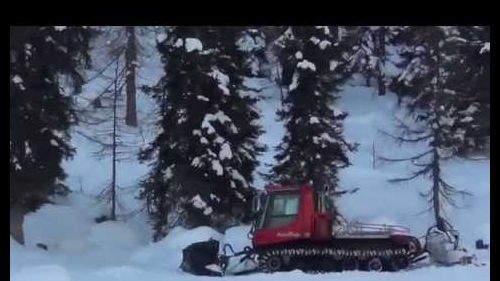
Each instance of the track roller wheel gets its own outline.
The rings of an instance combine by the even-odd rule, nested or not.
[[[408,268],[410,264],[410,261],[408,257],[404,255],[400,255],[393,258],[397,266],[400,270]]]
[[[283,266],[283,260],[280,256],[274,255],[264,257],[259,264],[262,270],[267,273],[270,273],[282,270]]]
[[[410,262],[408,257],[403,255],[397,255],[399,256],[394,256],[387,260],[387,270],[390,271],[395,272],[400,270],[405,269],[410,265]]]
[[[372,271],[379,272],[383,270],[383,264],[381,258],[377,257],[373,257],[368,260],[366,264],[366,268],[368,271]]]
[[[350,257],[348,257],[342,260],[342,270],[346,271],[350,271],[359,270],[359,260],[356,258]]]

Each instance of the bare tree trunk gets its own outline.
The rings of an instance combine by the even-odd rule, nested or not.
[[[117,120],[117,98],[119,94],[118,79],[118,71],[115,72],[115,77],[114,86],[113,109],[113,131],[112,136],[113,140],[112,145],[112,175],[111,198],[112,203],[111,216],[111,220],[116,220],[116,149],[117,145],[116,142],[117,134],[116,136]],[[117,66],[117,71],[118,69],[118,64]]]
[[[439,127],[433,129],[434,133],[433,152],[432,168],[432,172],[433,188],[432,186],[433,198],[432,196],[434,215],[436,223],[438,229],[442,231],[447,231],[445,221],[441,214],[441,206],[440,173],[440,158],[439,154],[438,149],[441,145],[441,143]],[[439,121],[439,115],[440,97],[439,93],[441,88],[440,85],[440,55],[439,42],[436,42],[436,60],[435,64],[436,68],[436,80],[434,88],[434,99],[435,103],[434,110],[434,114]]]
[[[373,139],[372,146],[372,168],[375,169],[376,167],[376,158],[375,147],[375,143]]]
[[[282,81],[280,73],[279,61],[276,65],[276,73],[278,81],[277,80],[280,91],[280,98],[281,106],[285,105],[284,104],[285,95],[284,97],[284,95]]]
[[[312,168],[312,173],[313,189],[320,193],[325,193],[326,185],[325,177],[323,173],[321,172],[320,168],[316,166]],[[332,188],[334,187],[329,187]]]
[[[24,209],[20,204],[11,204],[10,209],[10,234],[14,239],[15,240],[22,245],[24,245],[25,244],[23,227],[25,210]]]
[[[126,108],[126,114],[125,123],[130,126],[137,127],[136,97],[136,74],[137,52],[135,29],[135,26],[126,26],[127,44],[125,56],[126,62],[127,71],[126,78],[126,93],[127,97]]]
[[[441,214],[440,181],[439,183],[440,177],[439,156],[436,148],[434,148],[433,156],[432,169],[432,178],[433,182],[432,191],[432,198],[434,215],[436,223],[438,229],[442,231],[446,231],[446,227],[444,221],[444,219]]]
[[[384,74],[383,70],[385,63],[385,31],[386,33],[385,27],[382,26],[377,34],[377,38],[376,42],[378,42],[377,47],[377,55],[380,61],[379,62],[377,74],[378,94],[380,96],[385,95],[386,91],[386,89],[384,79]]]

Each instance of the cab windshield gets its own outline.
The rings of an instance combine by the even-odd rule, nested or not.
[[[263,220],[260,224],[261,228],[279,227],[280,226],[286,225],[294,221],[297,217],[299,209],[299,194],[273,194],[268,197],[268,202],[266,202],[266,208]]]

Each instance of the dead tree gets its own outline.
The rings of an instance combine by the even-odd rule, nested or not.
[[[107,82],[102,92],[97,95],[93,100],[89,102],[87,108],[79,108],[79,115],[82,126],[77,133],[94,143],[98,147],[94,154],[96,158],[101,159],[110,158],[112,164],[111,173],[111,180],[110,185],[106,186],[98,197],[109,202],[111,206],[109,219],[116,220],[117,196],[117,171],[116,166],[118,162],[134,158],[139,146],[136,142],[137,134],[136,130],[126,128],[124,119],[119,117],[119,110],[124,109],[123,90],[126,84],[126,66],[120,63],[120,59],[114,59],[114,71],[110,74],[106,73],[100,78]]]

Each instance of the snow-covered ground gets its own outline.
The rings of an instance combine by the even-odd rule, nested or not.
[[[213,280],[214,277],[200,277],[187,274],[179,270],[182,248],[193,242],[214,238],[233,244],[236,251],[251,243],[247,238],[248,226],[231,228],[223,235],[205,227],[188,230],[176,228],[164,239],[156,243],[149,242],[151,234],[145,213],[125,217],[125,221],[96,224],[94,218],[107,212],[107,207],[93,199],[108,180],[110,161],[99,161],[91,157],[94,147],[83,139],[77,137],[72,140],[78,150],[74,160],[64,163],[68,173],[68,183],[75,192],[55,205],[47,205],[26,217],[25,226],[26,246],[20,246],[10,238],[11,281],[27,281],[148,280]],[[351,154],[352,166],[340,172],[341,184],[346,189],[358,187],[359,191],[339,199],[340,209],[347,219],[354,221],[401,224],[410,227],[415,235],[421,236],[432,222],[431,214],[422,212],[426,207],[425,199],[419,197],[419,192],[428,188],[429,182],[421,180],[393,186],[386,181],[392,177],[405,175],[408,171],[406,164],[378,164],[372,168],[372,148],[374,144],[376,154],[395,157],[407,155],[418,151],[419,147],[398,147],[390,140],[378,133],[379,129],[392,130],[392,115],[397,113],[395,96],[391,93],[379,98],[373,89],[352,85],[345,88],[338,108],[349,111],[345,124],[345,133],[347,138],[360,144],[357,152]],[[450,183],[473,192],[474,196],[466,201],[464,209],[448,210],[448,215],[461,234],[464,245],[473,250],[475,239],[481,239],[490,244],[490,206],[489,161],[478,161],[470,162],[457,160],[446,164],[444,171]],[[489,250],[475,252],[487,266],[427,267],[399,273],[377,273],[355,272],[308,275],[298,271],[270,274],[256,274],[248,276],[227,276],[222,279],[249,280],[293,280],[304,281],[313,278],[319,280],[443,280],[490,280]],[[279,105],[279,89],[263,79],[252,83],[257,87],[268,87],[261,92],[267,99],[258,103],[263,115],[262,124],[267,133],[260,139],[270,147],[260,159],[263,163],[258,171],[263,172],[267,169],[264,164],[273,164],[274,146],[278,144],[283,134],[283,125],[275,120],[275,112]],[[134,187],[147,171],[148,165],[128,162],[118,165],[119,185]],[[119,191],[122,208],[118,211],[125,214],[139,207],[139,202],[134,199],[136,189],[130,188]],[[36,247],[37,242],[48,246],[48,252]],[[257,177],[256,185],[261,188],[265,182]]]

